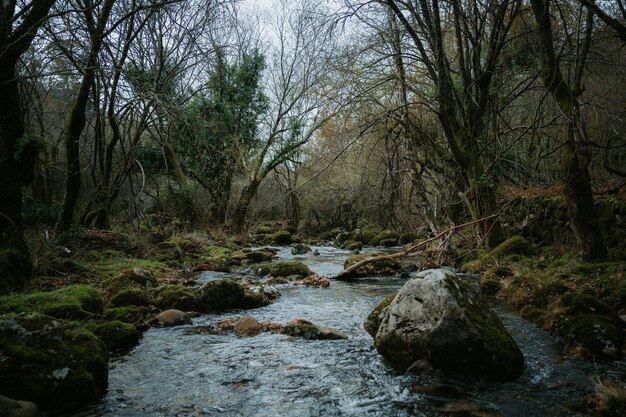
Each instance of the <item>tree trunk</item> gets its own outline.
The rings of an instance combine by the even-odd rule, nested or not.
[[[571,227],[575,236],[580,257],[584,260],[603,260],[607,258],[607,250],[604,244],[594,203],[590,175],[588,167],[591,159],[584,121],[580,113],[580,106],[577,98],[581,91],[580,84],[590,37],[593,18],[587,20],[588,27],[577,69],[573,85],[569,85],[563,76],[553,45],[552,25],[549,9],[550,0],[530,0],[537,24],[542,50],[542,78],[547,90],[551,93],[564,117],[563,132],[563,147],[561,159],[561,171],[563,186],[563,193],[566,201]]]
[[[260,183],[261,182],[255,179],[245,186],[235,207],[231,222],[231,228],[235,233],[239,233],[243,231],[248,210],[250,204],[256,195]]]
[[[58,228],[60,232],[67,231],[71,227],[80,190],[81,182],[80,153],[80,138],[86,123],[86,109],[89,97],[90,88],[94,80],[97,57],[103,42],[105,27],[115,0],[105,0],[95,28],[90,32],[91,42],[87,58],[83,72],[83,76],[77,96],[68,115],[64,131],[64,137],[66,148],[66,168],[65,193],[62,212],[59,219]],[[91,9],[85,13],[91,13]],[[88,21],[90,17],[86,16]]]

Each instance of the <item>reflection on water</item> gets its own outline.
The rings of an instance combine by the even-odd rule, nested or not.
[[[320,325],[333,327],[348,335],[349,340],[311,341],[275,334],[265,333],[253,338],[240,338],[232,334],[187,334],[191,326],[148,330],[141,343],[129,354],[113,362],[110,371],[109,392],[102,402],[78,415],[117,416],[334,416],[438,416],[454,412],[458,415],[563,416],[578,415],[566,406],[574,399],[580,398],[588,386],[587,373],[593,369],[590,364],[579,361],[554,362],[557,355],[550,336],[501,307],[500,314],[525,354],[527,369],[518,382],[505,384],[465,378],[397,375],[385,365],[372,346],[372,340],[362,327],[363,321],[376,304],[389,293],[398,289],[405,281],[392,277],[362,280],[357,283],[332,282],[328,289],[285,286],[280,287],[281,296],[274,304],[257,310],[205,316],[194,319],[194,326],[210,325],[227,318],[250,314],[259,320],[283,323],[301,317]],[[321,254],[292,256],[289,248],[281,248],[277,254],[282,260],[301,260],[320,275],[335,275],[340,271],[349,251],[328,247],[315,247]],[[234,274],[205,273],[204,280],[223,278]]]

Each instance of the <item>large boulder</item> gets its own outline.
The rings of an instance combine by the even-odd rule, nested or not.
[[[380,275],[395,275],[401,272],[403,268],[401,262],[394,259],[381,259],[383,260],[374,261],[366,264],[358,268],[349,275],[349,277],[364,277]],[[344,270],[369,257],[370,257],[379,255],[374,254],[372,255],[356,255],[348,257],[344,263]]]
[[[0,394],[12,398],[34,402],[44,410],[56,412],[70,412],[96,400],[106,392],[108,375],[108,352],[102,341],[92,333],[84,329],[68,324],[64,324],[51,317],[38,315],[8,317],[0,317],[0,350],[3,360],[0,364]]]
[[[403,372],[411,370],[412,366],[427,362],[435,368],[452,373],[465,373],[511,380],[517,378],[524,370],[524,358],[516,343],[480,295],[463,277],[445,270],[429,270],[421,273],[415,278],[407,282],[389,304],[381,309],[382,319],[378,328],[368,322],[368,331],[375,334],[375,348],[395,368]]]
[[[312,273],[310,269],[305,265],[300,262],[291,261],[293,262],[280,262],[271,264],[269,268],[269,275],[275,278],[278,277],[284,277],[297,276],[306,277]]]

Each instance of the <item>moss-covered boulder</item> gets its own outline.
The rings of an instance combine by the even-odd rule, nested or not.
[[[300,262],[279,262],[279,263],[270,264],[269,273],[272,277],[280,277],[299,276],[306,277],[312,273],[310,269],[307,266]]]
[[[494,257],[504,257],[508,255],[524,255],[529,253],[530,249],[530,244],[524,237],[520,236],[514,236],[506,240],[491,251],[490,255]]]
[[[155,305],[162,310],[173,309],[186,311],[195,310],[197,306],[194,291],[189,288],[177,285],[167,285],[169,286],[164,286],[157,289],[156,294]]]
[[[62,319],[77,320],[89,319],[94,315],[98,315],[102,313],[103,309],[103,301],[99,291],[94,287],[83,285],[72,285],[57,290],[42,292],[36,292],[0,297],[0,314],[11,313],[31,313],[35,312]]]
[[[414,279],[407,282],[387,307],[375,337],[375,348],[395,368],[403,372],[425,361],[435,368],[446,372],[488,376],[508,380],[516,379],[524,370],[524,358],[516,343],[484,300],[462,277],[445,270],[429,270],[421,273]]]
[[[368,316],[364,323],[364,327],[367,332],[373,337],[375,337],[377,333],[385,313],[389,305],[398,293],[394,292],[383,299],[378,305]]]
[[[85,327],[99,338],[100,338],[107,348],[111,351],[125,351],[130,349],[138,343],[140,338],[140,334],[137,330],[134,325],[122,322],[117,320],[112,321],[90,322]]]
[[[102,341],[91,332],[74,326],[69,327],[50,317],[38,315],[16,317],[6,316],[0,317],[0,351],[3,357],[0,374],[0,394],[12,398],[18,398],[36,403],[44,410],[59,412],[70,412],[96,400],[106,392],[108,377],[108,351]]]
[[[199,289],[196,294],[195,299],[198,310],[204,312],[216,312],[237,309],[249,309],[261,307],[269,304],[267,298],[262,294],[249,291],[240,284],[231,280],[226,279],[209,282]]]
[[[371,246],[376,246],[380,245],[383,240],[388,242],[394,241],[394,243],[389,246],[393,246],[397,245],[400,235],[397,231],[387,230],[383,230],[374,237],[370,242]]]
[[[150,304],[150,292],[141,288],[128,288],[120,291],[113,296],[110,301],[110,305],[114,307],[139,306],[146,306]]]
[[[80,247],[84,250],[93,250],[97,251],[109,249],[116,250],[128,253],[132,253],[137,249],[137,245],[135,241],[127,235],[111,231],[103,230],[85,230],[80,237]]]
[[[288,231],[279,231],[270,235],[270,242],[277,245],[288,245],[292,243],[292,236],[290,232]]]
[[[157,287],[158,283],[152,271],[140,268],[131,268],[122,272],[116,277],[107,279],[103,283],[104,288],[111,294],[113,295],[124,289],[135,288],[152,288]]]
[[[402,265],[399,261],[392,259],[385,259],[371,262],[359,268],[350,275],[350,277],[361,277],[381,275],[396,275],[402,271]],[[346,259],[344,263],[344,269],[346,269],[360,261],[361,261],[371,256],[379,256],[377,255],[355,255]]]
[[[399,236],[398,243],[401,245],[406,245],[415,242],[418,238],[417,234],[409,232],[408,233],[404,233]]]
[[[597,360],[613,360],[621,357],[624,344],[624,332],[622,328],[618,327],[613,319],[604,315],[592,314],[583,314],[571,317],[567,321],[566,332],[565,337],[569,348],[581,347],[586,354]]]
[[[393,247],[398,245],[398,240],[394,239],[384,239],[379,242],[379,246],[386,247]]]
[[[345,232],[341,232],[336,235],[336,236],[334,240],[334,245],[338,247],[344,247],[344,244],[350,240],[351,238],[351,233]]]
[[[310,340],[336,340],[347,339],[347,336],[332,328],[318,326],[306,320],[300,319],[289,321],[282,329],[282,333],[295,337],[299,337]]]
[[[291,251],[292,255],[301,255],[306,254],[312,252],[312,251],[311,247],[305,244],[301,243],[296,243],[292,245],[292,247]]]
[[[256,228],[255,233],[259,235],[267,235],[273,233],[274,229],[272,227],[268,226],[260,226]]]
[[[352,240],[345,242],[345,243],[342,247],[348,250],[354,251],[355,250],[361,250],[363,246],[363,244],[361,241],[357,241]]]
[[[274,253],[264,249],[259,250],[255,250],[245,253],[244,256],[245,260],[249,263],[254,263],[269,262],[274,258]]]

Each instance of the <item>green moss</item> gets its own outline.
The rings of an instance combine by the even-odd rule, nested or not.
[[[89,318],[95,314],[102,314],[103,302],[99,291],[94,287],[83,285],[73,285],[58,290],[43,292],[37,292],[13,295],[0,297],[0,314],[11,313],[30,313],[37,312],[51,316],[64,319],[85,319]]]
[[[612,291],[608,297],[607,301],[611,307],[617,310],[626,309],[626,284],[624,286],[617,288]]]
[[[133,347],[139,342],[140,334],[132,324],[125,323],[121,321],[113,320],[115,321],[97,322],[92,322],[87,324],[86,328],[100,338],[110,351],[124,351]]]
[[[149,292],[141,288],[128,288],[119,291],[111,298],[110,302],[111,306],[115,307],[138,306],[146,306],[150,304],[150,296]]]
[[[369,244],[371,244],[371,242],[380,232],[379,230],[371,229],[362,229],[359,239],[355,239],[353,240],[358,240],[362,242],[364,245]]]
[[[532,305],[526,305],[520,309],[519,313],[521,317],[528,320],[542,325],[542,319],[545,315],[545,311]]]
[[[163,310],[174,309],[185,311],[193,310],[196,308],[196,304],[194,292],[190,289],[182,286],[172,285],[161,287],[157,290],[157,297],[155,302],[156,306]]]
[[[195,300],[198,309],[203,312],[215,312],[234,309],[247,309],[260,307],[269,303],[267,299],[263,296],[259,297],[247,290],[241,285],[231,280],[219,280],[210,282],[201,287],[196,294]]]
[[[270,240],[273,244],[282,245],[287,245],[291,243],[292,243],[292,236],[290,232],[286,231],[279,231],[274,233],[270,236]]]
[[[573,292],[569,292],[561,297],[561,301],[566,307],[566,314],[570,316],[581,315],[602,315],[610,317],[619,324],[620,320],[611,307],[604,302],[595,298],[595,297],[585,294]]]
[[[138,268],[133,268],[124,271],[117,276],[104,281],[104,288],[111,294],[115,294],[125,289],[136,288],[151,288],[156,287],[158,283],[151,270]]]
[[[252,263],[269,262],[273,259],[274,253],[264,250],[256,250],[245,253],[245,258],[248,262]]]
[[[87,330],[63,325],[49,317],[39,316],[32,316],[9,319],[0,319],[0,350],[5,358],[0,375],[0,392],[9,397],[35,402],[44,410],[59,412],[71,412],[95,400],[106,392],[108,371],[108,355],[106,347],[95,335]]]
[[[496,276],[489,275],[483,274],[480,280],[480,288],[482,293],[488,295],[495,295],[501,290],[502,286],[502,279]]]
[[[446,288],[454,295],[456,300],[463,309],[469,321],[473,323],[481,334],[482,338],[485,342],[485,347],[490,351],[486,354],[491,357],[486,359],[485,363],[495,363],[494,367],[490,369],[482,369],[484,373],[498,377],[507,378],[517,378],[522,372],[524,368],[524,358],[516,343],[497,317],[489,308],[482,298],[472,290],[467,282],[448,275],[445,280]]]
[[[575,268],[575,272],[585,274],[591,274],[603,272],[615,272],[623,269],[623,264],[614,262],[583,262],[577,264]]]
[[[513,236],[502,243],[491,251],[491,256],[496,257],[501,257],[514,254],[521,255],[528,254],[530,249],[529,243],[524,237],[520,236]]]
[[[117,320],[126,323],[133,324],[137,324],[144,321],[148,314],[150,309],[146,307],[129,306],[127,307],[111,308],[105,309],[103,314],[105,319],[111,321]]]
[[[359,241],[349,240],[342,245],[342,247],[348,250],[358,250],[362,249],[363,245],[363,243]]]
[[[256,229],[255,233],[261,235],[265,235],[273,233],[273,228],[268,226],[260,226]]]
[[[310,270],[307,266],[300,262],[278,262],[270,265],[270,275],[273,277],[286,277],[290,276],[297,275],[305,277],[311,274]]]
[[[364,327],[367,332],[374,338],[381,324],[384,313],[387,308],[391,303],[397,294],[397,292],[394,292],[383,299],[368,316],[364,323]]]
[[[395,241],[394,245],[389,246],[393,246],[398,243],[397,242],[400,236],[398,232],[390,230],[383,230],[374,237],[370,242],[371,245],[376,246],[380,245],[382,241]]]

